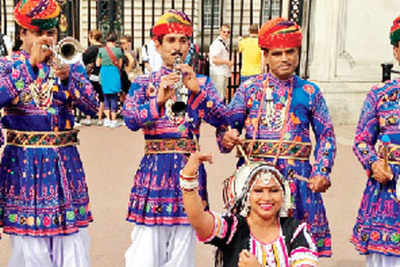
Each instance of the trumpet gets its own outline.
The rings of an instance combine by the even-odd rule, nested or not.
[[[44,44],[42,45],[42,49],[46,50],[50,50],[53,54],[56,62],[54,63],[59,64],[69,64],[76,63],[79,59],[76,58],[78,54],[83,52],[84,50],[79,41],[75,39],[72,37],[65,37],[65,38],[59,41],[56,45],[50,46]]]
[[[176,68],[176,66],[183,63],[182,59],[180,55],[178,55],[175,59],[175,61],[173,71],[179,74],[180,78],[176,85],[175,86],[175,94],[176,98],[174,103],[172,104],[171,109],[175,116],[183,116],[186,112],[188,97],[188,90],[184,84],[183,81],[183,76],[181,71]]]

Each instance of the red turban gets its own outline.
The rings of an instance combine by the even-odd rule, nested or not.
[[[258,42],[260,47],[266,49],[283,48],[301,47],[302,37],[301,28],[294,22],[286,20],[282,18],[278,17],[270,20],[263,24],[259,32],[258,37]]]
[[[400,40],[400,16],[393,21],[393,24],[390,30],[390,40],[392,45],[397,45]]]

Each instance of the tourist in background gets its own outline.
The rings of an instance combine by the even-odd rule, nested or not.
[[[258,24],[252,24],[249,28],[249,36],[239,40],[238,49],[239,47],[239,53],[242,53],[242,66],[241,70],[240,83],[242,83],[248,79],[254,77],[262,72],[262,52],[258,44]]]
[[[83,59],[89,79],[97,95],[99,102],[98,120],[97,125],[101,126],[103,122],[102,117],[103,119],[104,107],[104,97],[100,82],[100,67],[96,65],[96,59],[98,55],[99,50],[103,45],[101,41],[102,39],[102,33],[98,30],[91,30],[89,33],[89,43],[90,45],[83,54]],[[86,116],[86,119],[81,121],[82,124],[89,126],[91,123],[91,118]]]
[[[121,91],[122,86],[121,81],[120,70],[122,66],[122,61],[123,53],[120,48],[116,47],[117,37],[116,33],[110,33],[106,39],[106,43],[105,47],[100,48],[96,62],[96,66],[100,66],[100,81],[102,89],[104,96],[104,109],[106,117],[103,124],[106,127],[114,128],[120,126],[117,120],[118,102],[118,95]]]

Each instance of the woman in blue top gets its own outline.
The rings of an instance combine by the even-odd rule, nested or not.
[[[121,49],[116,47],[117,35],[114,33],[110,33],[106,40],[106,46],[99,49],[98,57],[96,63],[97,66],[101,66],[100,71],[100,81],[104,95],[104,107],[106,118],[104,121],[104,126],[113,128],[117,127],[116,113],[118,106],[118,95],[121,91],[121,81],[119,69],[121,68],[122,64],[122,60],[123,54]]]

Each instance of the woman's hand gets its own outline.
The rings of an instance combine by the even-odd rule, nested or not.
[[[196,152],[191,154],[183,170],[183,174],[187,176],[194,176],[198,171],[198,169],[201,163],[204,162],[210,162],[208,163],[212,164],[212,155],[209,153],[204,153]]]
[[[239,256],[238,267],[262,267],[260,263],[258,262],[256,257],[251,253],[247,250],[242,250]]]

